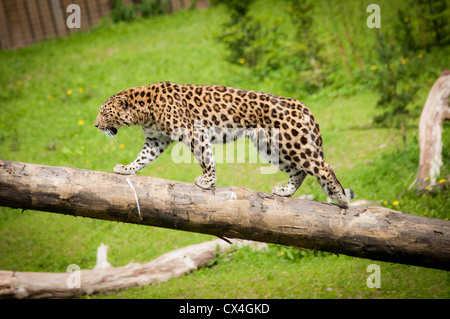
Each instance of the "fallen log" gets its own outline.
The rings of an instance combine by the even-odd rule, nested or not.
[[[443,145],[442,141],[443,123],[446,120],[450,120],[450,107],[449,103],[450,91],[450,71],[443,71],[441,75],[431,88],[420,117],[419,126],[419,138],[420,154],[418,174],[416,178],[409,188],[410,189],[416,184],[419,191],[424,190],[428,186],[432,186],[436,184],[436,179],[439,175],[442,164],[442,149]]]
[[[231,244],[219,239],[213,241],[187,246],[167,253],[149,262],[143,264],[132,262],[122,267],[113,267],[107,262],[105,245],[101,245],[98,250],[98,260],[95,269],[80,270],[75,267],[68,272],[59,273],[25,272],[0,271],[0,298],[75,298],[83,295],[109,292],[139,286],[152,285],[166,281],[174,277],[179,277],[208,264],[215,258],[217,253],[221,254],[233,247],[239,247],[253,245],[259,249],[262,244],[249,241],[237,241]]]
[[[203,190],[192,184],[144,176],[127,176],[67,167],[56,167],[0,160],[0,206],[44,211],[106,220],[168,228],[214,235],[221,237],[242,239],[293,246],[376,260],[450,270],[450,221],[403,213],[382,207],[351,207],[345,210],[333,204],[282,197],[238,187],[216,187],[211,190]]]

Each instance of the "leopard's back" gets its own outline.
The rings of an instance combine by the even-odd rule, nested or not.
[[[309,143],[319,147],[323,146],[319,126],[314,117],[306,106],[297,100],[278,96],[262,92],[243,90],[225,86],[189,85],[180,85],[169,82],[155,83],[155,100],[160,106],[159,122],[161,128],[171,132],[177,128],[190,127],[195,122],[199,122],[206,127],[227,130],[249,130],[258,128],[279,130],[282,140],[293,141],[299,138],[299,142],[305,145]]]

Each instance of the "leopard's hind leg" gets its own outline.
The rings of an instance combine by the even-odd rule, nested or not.
[[[354,194],[353,190],[349,189],[344,189],[342,185],[329,164],[323,162],[316,171],[314,175],[317,179],[322,188],[326,194],[338,203],[340,207],[347,208],[350,201],[354,198]]]
[[[265,159],[282,171],[288,174],[290,178],[288,182],[285,186],[277,186],[272,189],[272,193],[281,196],[288,197],[293,195],[301,185],[308,174],[296,164],[292,164],[292,162],[284,160],[280,155],[279,143],[277,143],[277,136],[275,135],[277,131],[273,132],[265,129],[254,129],[246,131],[246,134],[257,150],[261,158]]]
[[[276,195],[288,197],[293,195],[301,185],[306,177],[307,173],[301,170],[299,171],[290,172],[289,175],[290,178],[288,183],[284,186],[277,186],[272,189],[272,193],[276,194]]]

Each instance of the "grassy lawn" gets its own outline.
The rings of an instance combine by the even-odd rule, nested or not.
[[[123,128],[115,141],[107,138],[93,126],[99,107],[109,96],[125,88],[168,80],[181,83],[206,84],[221,84],[295,97],[308,105],[321,125],[326,160],[332,165],[344,186],[353,188],[358,199],[367,199],[404,212],[448,219],[450,215],[448,192],[444,191],[417,196],[406,190],[416,176],[419,155],[416,126],[408,127],[408,150],[404,151],[400,131],[393,129],[374,127],[372,123],[377,96],[366,89],[348,97],[294,96],[295,92],[278,92],[277,81],[269,79],[262,84],[249,74],[248,69],[226,62],[224,48],[215,38],[227,16],[222,8],[214,8],[204,11],[183,11],[171,16],[163,16],[129,23],[111,24],[107,22],[89,32],[74,34],[67,38],[53,40],[15,51],[0,52],[0,159],[60,166],[68,166],[110,172],[117,163],[125,164],[133,160],[142,147],[143,137],[140,128]],[[98,296],[102,298],[450,298],[450,273],[442,271],[373,261],[322,253],[302,251],[270,244],[268,250],[255,252],[245,248],[220,257],[214,266],[203,268],[184,277],[155,286],[139,288]],[[109,260],[113,266],[123,266],[132,261],[145,262],[173,249],[213,239],[212,236],[45,213],[0,208],[0,266],[1,270],[64,272],[69,264],[78,264],[82,269],[93,268],[96,260],[96,249],[102,242],[110,246]],[[221,163],[217,165],[218,186],[241,186],[268,193],[273,186],[287,182],[287,175],[280,172],[270,175],[259,174],[262,163]],[[197,163],[175,164],[171,158],[172,147],[139,174],[188,182],[192,182],[202,171]],[[315,179],[308,177],[295,196],[313,193],[315,200],[325,201],[325,196]],[[367,288],[367,266],[374,263],[381,265],[381,289]],[[444,127],[444,141],[442,179],[449,173],[450,143],[449,127]],[[424,90],[417,96],[423,106],[428,92]]]

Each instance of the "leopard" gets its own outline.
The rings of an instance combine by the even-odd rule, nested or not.
[[[343,188],[332,167],[324,159],[323,142],[319,126],[309,108],[298,100],[253,90],[247,90],[221,85],[206,85],[178,84],[167,81],[143,86],[132,87],[118,92],[107,99],[101,106],[94,124],[101,131],[110,136],[115,137],[121,127],[142,126],[145,139],[144,144],[136,159],[127,165],[117,164],[113,170],[116,174],[128,175],[135,174],[159,157],[172,142],[177,141],[187,146],[201,167],[203,174],[194,179],[195,184],[204,190],[213,189],[217,179],[215,161],[212,148],[213,144],[230,142],[242,137],[247,137],[257,148],[260,155],[289,176],[287,185],[272,187],[272,193],[279,196],[288,197],[295,193],[308,175],[315,177],[329,199],[335,201],[341,208],[349,208],[349,203],[354,197],[353,190]]]

